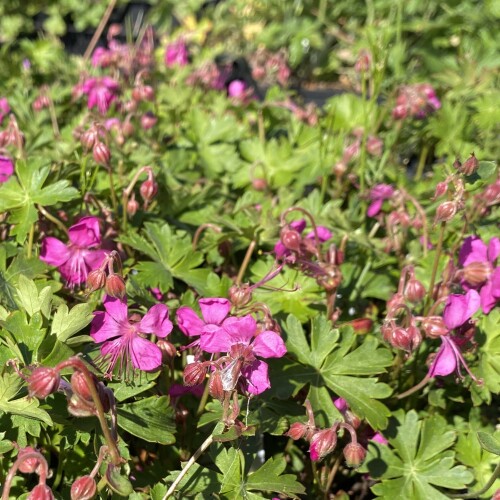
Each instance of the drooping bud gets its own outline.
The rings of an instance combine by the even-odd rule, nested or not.
[[[361,424],[361,419],[351,411],[347,410],[344,415],[344,416],[346,423],[350,424],[354,429],[358,429]]]
[[[105,288],[106,294],[112,297],[117,298],[123,298],[126,294],[126,287],[124,279],[120,275],[114,274],[110,274],[106,279]]]
[[[87,475],[79,478],[72,484],[71,489],[71,500],[90,500],[94,498],[96,494],[97,490],[97,486],[94,478],[89,475]]]
[[[102,166],[108,166],[110,161],[111,155],[109,148],[101,141],[97,141],[93,147],[93,157],[96,163]]]
[[[318,461],[322,459],[327,455],[332,452],[335,448],[337,443],[337,428],[329,428],[318,431],[312,436],[311,441],[309,452],[310,452],[310,457],[312,461]]]
[[[373,322],[371,319],[367,318],[358,318],[348,323],[348,325],[352,326],[354,330],[355,333],[359,335],[363,335],[368,333],[372,330],[373,326]]]
[[[470,157],[463,163],[459,169],[463,174],[467,176],[471,175],[476,172],[479,166],[479,162],[476,157],[474,153],[472,153]]]
[[[288,432],[284,434],[294,440],[297,440],[303,438],[306,434],[308,429],[308,425],[301,422],[296,422],[292,424],[291,425],[288,431]]]
[[[411,326],[406,329],[401,327],[398,327],[388,324],[382,326],[381,330],[384,338],[389,344],[395,348],[404,350],[411,353],[414,350],[420,345],[422,338],[419,329],[414,326]]]
[[[228,293],[231,304],[236,308],[241,308],[247,305],[251,301],[252,297],[252,292],[250,286],[246,284],[240,286],[236,285],[231,286]]]
[[[443,318],[439,316],[430,316],[425,318],[422,322],[422,327],[427,337],[436,338],[448,334],[449,332],[448,328],[445,326]]]
[[[70,382],[73,392],[81,398],[87,401],[93,401],[92,394],[87,382],[85,375],[81,371],[77,370],[72,374]],[[98,381],[96,377],[92,375],[94,382],[95,386],[97,386]]]
[[[252,179],[252,186],[255,190],[260,191],[264,191],[267,187],[268,185],[266,180],[262,178],[256,178]]]
[[[281,230],[280,238],[283,245],[289,250],[298,252],[300,250],[300,246],[302,239],[299,232],[295,230],[288,227],[286,227]]]
[[[439,182],[436,186],[436,187],[433,199],[435,200],[436,199],[442,196],[447,193],[448,187],[448,183],[445,181],[441,182]]]
[[[423,284],[418,280],[414,278],[410,278],[406,286],[405,291],[405,295],[406,299],[413,303],[419,303],[425,296],[426,290]]]
[[[211,396],[221,401],[224,397],[224,392],[222,378],[219,370],[215,370],[212,374],[210,378],[209,385],[209,392]]]
[[[97,132],[94,128],[90,128],[83,133],[80,138],[81,143],[85,151],[90,151],[94,146],[94,145],[98,138]]]
[[[488,262],[470,262],[463,270],[463,277],[466,282],[472,286],[475,287],[487,281],[490,277],[492,273],[492,265]]]
[[[54,500],[54,496],[51,489],[45,484],[38,484],[30,493],[27,498],[27,500]]]
[[[87,293],[91,293],[101,289],[105,286],[106,282],[106,274],[104,270],[100,269],[95,269],[88,274],[87,279]]]
[[[351,443],[347,444],[343,450],[343,453],[346,460],[347,465],[355,468],[359,467],[364,460],[366,456],[366,451],[359,443],[355,443],[351,442]]]
[[[207,372],[207,368],[203,363],[199,362],[195,362],[187,365],[184,369],[183,376],[184,384],[187,386],[192,386],[200,384],[204,382]]]
[[[444,202],[438,206],[436,213],[435,223],[441,222],[445,222],[449,221],[453,218],[457,211],[457,203],[453,201]]]
[[[32,456],[24,459],[20,464],[18,468],[19,471],[27,474],[36,472],[40,465],[40,460],[37,458]],[[39,453],[38,450],[28,446],[20,449],[18,455],[18,459],[22,459],[29,454],[35,453]]]
[[[164,339],[160,339],[157,341],[157,345],[160,349],[162,353],[162,357],[164,362],[168,362],[170,360],[174,359],[177,354],[177,350],[174,344]]]
[[[152,128],[157,124],[158,118],[151,112],[146,112],[145,114],[141,116],[141,126],[143,130],[148,130]]]
[[[152,179],[148,179],[141,184],[140,189],[140,193],[143,199],[147,202],[151,201],[157,193],[158,189],[158,184],[151,178]]]
[[[458,157],[454,160],[453,166],[456,170],[461,171],[462,164]]]
[[[57,390],[60,382],[60,377],[59,373],[56,369],[48,367],[38,367],[33,370],[27,380],[28,386],[29,396],[43,399]]]

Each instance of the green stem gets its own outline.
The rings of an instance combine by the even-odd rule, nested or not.
[[[427,156],[429,151],[429,147],[425,144],[422,148],[419,159],[419,161],[416,174],[414,179],[415,181],[419,181],[422,177],[426,162]]]
[[[367,132],[368,112],[367,107],[369,104],[366,99],[367,89],[366,85],[367,83],[364,73],[361,82],[361,89],[363,108],[363,135],[362,142],[360,148],[360,171],[359,175],[360,179],[360,190],[362,194],[365,188],[366,164],[366,142]]]
[[[361,287],[364,279],[366,275],[369,271],[372,265],[372,259],[368,259],[365,264],[358,278],[354,288],[351,293],[349,299],[350,303],[356,300],[359,295]]]
[[[114,210],[115,214],[117,214],[118,203],[114,185],[113,173],[111,165],[108,166],[108,171],[110,187],[111,198],[113,210]],[[126,210],[126,207],[123,207],[124,210]]]
[[[396,396],[396,399],[403,399],[423,388],[430,381],[432,377],[428,375],[426,375],[422,381],[416,385],[404,392]]]
[[[431,304],[434,291],[434,287],[436,279],[438,267],[443,245],[444,234],[446,225],[446,221],[442,221],[440,228],[439,237],[436,249],[436,254],[434,260],[432,272],[428,292],[425,311],[427,312]]]
[[[492,475],[489,480],[484,487],[479,490],[475,492],[464,494],[448,494],[448,496],[452,498],[469,499],[479,498],[482,495],[493,485],[496,480],[500,475],[500,463],[498,463]]]
[[[210,388],[210,382],[208,379],[205,386],[204,391],[200,400],[196,414],[198,416],[200,416],[203,412],[208,399]]]
[[[247,268],[256,245],[256,241],[252,240],[248,248],[243,261],[240,267],[236,280],[236,285],[240,285],[242,281],[245,272]]]
[[[27,257],[28,259],[32,257],[33,245],[34,240],[35,224],[32,224],[30,228],[28,239],[27,253]]]

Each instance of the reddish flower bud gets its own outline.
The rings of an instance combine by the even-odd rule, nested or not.
[[[81,371],[77,370],[72,374],[70,382],[73,392],[81,398],[89,402],[93,401],[91,391],[88,384],[85,375]],[[94,385],[97,386],[98,382],[97,378],[92,375],[92,377],[94,380]]]
[[[267,187],[268,185],[266,180],[262,178],[256,178],[252,179],[252,186],[255,190],[260,191],[264,191]]]
[[[383,141],[380,139],[374,136],[369,136],[366,142],[366,148],[368,153],[373,156],[379,157],[382,155],[383,149]]]
[[[135,129],[134,125],[128,119],[123,122],[121,129],[123,136],[128,137],[129,137],[134,133]]]
[[[128,200],[126,209],[129,216],[134,216],[139,208],[139,204],[135,198],[135,195]]]
[[[143,199],[147,202],[151,201],[157,193],[158,189],[158,186],[156,182],[152,179],[148,179],[142,183],[140,187],[140,193]]]
[[[160,349],[162,353],[163,361],[166,362],[170,360],[175,358],[177,354],[177,350],[175,346],[175,345],[168,341],[163,339],[159,339],[157,342],[157,345]]]
[[[94,146],[98,138],[97,133],[97,131],[93,128],[91,128],[83,133],[80,138],[81,143],[85,151],[90,151]]]
[[[306,436],[309,427],[308,425],[301,422],[296,422],[292,424],[291,425],[288,431],[288,432],[284,434],[294,440],[297,440],[302,438]]]
[[[457,211],[457,203],[453,201],[447,201],[439,205],[436,212],[436,216],[435,221],[436,223],[441,222],[445,222],[449,221],[453,218]]]
[[[281,230],[280,238],[283,245],[289,250],[296,251],[298,252],[300,250],[300,246],[302,239],[299,232],[295,230],[288,227],[286,227]]]
[[[405,289],[405,295],[406,299],[413,303],[418,303],[425,297],[426,291],[424,285],[418,280],[414,278],[409,279]]]
[[[155,126],[158,120],[158,118],[151,112],[146,112],[145,114],[141,116],[141,126],[143,130],[148,130]]]
[[[422,322],[422,327],[425,333],[428,337],[435,338],[445,335],[449,333],[449,331],[445,325],[442,317],[438,316],[432,316],[425,318]]]
[[[381,330],[383,334],[384,339],[395,348],[404,350],[408,352],[411,352],[419,346],[422,340],[422,338],[419,329],[414,326],[407,328],[398,327],[388,324],[382,326]]]
[[[447,193],[448,187],[448,183],[444,181],[443,182],[439,182],[436,186],[436,187],[433,200],[434,199],[436,199],[442,196]]]
[[[316,461],[320,460],[330,453],[335,449],[337,442],[337,432],[336,428],[331,428],[318,431],[312,436],[311,440],[310,451],[309,449],[311,461]]]
[[[91,293],[101,289],[105,286],[106,282],[106,274],[104,270],[100,269],[95,269],[88,274],[87,279],[87,293]]]
[[[54,496],[51,489],[45,484],[40,484],[34,487],[28,496],[26,500],[54,500]]]
[[[346,445],[343,451],[344,456],[346,460],[348,466],[356,468],[359,467],[364,460],[366,456],[366,450],[358,443],[354,443],[352,442]]]
[[[30,397],[35,397],[43,399],[57,390],[60,382],[60,376],[58,371],[53,368],[47,367],[38,367],[33,370],[27,380],[29,393]]]
[[[187,365],[184,369],[183,376],[184,384],[187,386],[192,386],[200,384],[204,382],[207,372],[207,368],[203,363],[199,362],[195,362]]]
[[[352,326],[356,334],[362,335],[371,332],[373,327],[373,322],[371,319],[367,318],[358,318],[348,323],[348,325]]]
[[[224,392],[222,378],[219,370],[215,370],[212,374],[209,381],[209,392],[211,396],[221,401],[224,397]]]
[[[111,155],[109,148],[101,141],[97,141],[93,147],[93,157],[96,163],[103,166],[108,166],[110,161]]]
[[[124,279],[120,276],[116,274],[112,274],[107,277],[105,287],[106,294],[112,297],[117,298],[123,298],[126,294],[126,287]]]
[[[229,290],[229,299],[233,306],[237,308],[241,308],[247,305],[251,301],[252,297],[252,292],[250,286],[246,284],[238,286],[239,285],[233,285]]]
[[[453,166],[456,170],[461,171],[462,164],[458,157],[454,160]]]
[[[95,481],[93,477],[87,475],[77,479],[71,486],[71,500],[90,500],[94,498],[96,494],[97,490],[97,486]]]
[[[492,273],[492,265],[488,262],[471,262],[470,264],[466,265],[462,272],[464,280],[469,284],[474,287],[478,286],[483,283],[487,281],[490,277]]]
[[[479,162],[476,158],[474,153],[472,153],[470,157],[463,163],[459,169],[460,172],[467,176],[471,175],[476,172],[479,166]]]
[[[354,429],[358,429],[361,424],[361,420],[359,417],[349,410],[346,410],[345,414],[344,415],[346,422],[347,423],[351,425]]]
[[[392,115],[394,119],[398,120],[406,118],[407,114],[407,107],[404,105],[398,104],[392,111]]]
[[[35,457],[28,457],[23,460],[20,464],[18,468],[20,472],[29,474],[30,473],[36,472],[40,464],[40,460]],[[38,450],[28,446],[19,450],[18,457],[19,459],[23,459],[27,454],[37,453],[38,455]]]

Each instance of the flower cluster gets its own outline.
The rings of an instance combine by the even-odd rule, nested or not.
[[[396,101],[396,105],[392,111],[392,115],[397,121],[409,117],[420,119],[424,118],[432,112],[441,108],[441,103],[437,96],[433,87],[429,84],[425,83],[420,84],[406,85],[400,88]]]

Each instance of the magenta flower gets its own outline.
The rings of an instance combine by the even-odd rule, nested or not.
[[[487,246],[478,236],[470,236],[464,242],[459,253],[459,263],[463,268],[462,274],[463,278],[461,284],[464,289],[475,289],[479,291],[481,302],[481,306],[484,313],[488,314],[500,298],[500,267],[495,267],[495,262],[500,254],[500,239],[496,237],[492,238]]]
[[[11,177],[14,172],[14,165],[12,160],[8,157],[4,156],[0,156],[0,184],[5,182]]]
[[[245,82],[241,80],[234,80],[229,83],[228,88],[228,93],[229,97],[239,98],[243,98],[245,97],[245,93],[247,89],[247,86]]]
[[[396,105],[391,113],[396,120],[403,119],[409,116],[419,119],[423,119],[429,114],[441,108],[441,102],[438,98],[433,87],[430,84],[425,83],[402,86],[396,101]]]
[[[40,259],[50,265],[58,267],[60,273],[70,287],[86,282],[87,277],[89,272],[98,268],[102,264],[107,252],[95,248],[101,244],[101,239],[99,221],[96,217],[88,216],[90,217],[84,217],[76,224],[70,227],[68,232],[70,241],[67,245],[55,237],[47,237],[43,239],[41,247]]]
[[[109,77],[96,78],[87,79],[81,86],[81,93],[88,95],[88,108],[91,109],[97,107],[100,114],[105,115],[114,101],[116,101],[120,88],[119,83]]]
[[[152,342],[143,337],[148,334],[163,338],[167,336],[172,330],[173,326],[168,317],[168,307],[163,304],[155,304],[142,318],[137,314],[128,315],[128,308],[125,301],[107,296],[104,301],[105,312],[99,311],[94,313],[94,319],[91,325],[91,335],[95,342],[102,343],[101,354],[108,364],[107,371],[109,376],[120,360],[120,370],[127,374],[131,363],[134,368],[144,371],[153,371],[160,367],[162,362],[162,354],[160,348]]]
[[[479,309],[481,301],[479,294],[474,290],[469,290],[465,295],[457,294],[453,294],[449,295],[443,312],[443,319],[446,326],[449,330],[455,329],[466,323]]]
[[[367,211],[367,216],[371,217],[375,217],[381,210],[383,203],[386,199],[390,199],[393,195],[395,191],[391,185],[383,184],[378,184],[372,188],[369,194],[369,198],[371,201]]]
[[[186,66],[188,63],[188,52],[186,44],[183,40],[177,40],[167,46],[164,59],[165,63],[167,67],[182,66]]]
[[[386,445],[388,444],[388,440],[381,434],[382,433],[376,432],[370,440],[377,443],[381,444]]]
[[[2,123],[5,116],[8,115],[11,109],[6,98],[2,97],[1,99],[0,97],[0,124]]]
[[[241,374],[244,378],[245,391],[256,395],[261,393],[270,387],[268,375],[268,364],[256,358],[279,358],[285,355],[287,351],[282,338],[276,333],[272,331],[263,331],[257,335],[257,323],[251,315],[240,317],[229,317],[223,323],[222,328],[211,332],[205,332],[200,339],[200,347],[205,351],[211,353],[228,353],[230,360],[222,374],[223,389],[228,391],[234,388]]]

